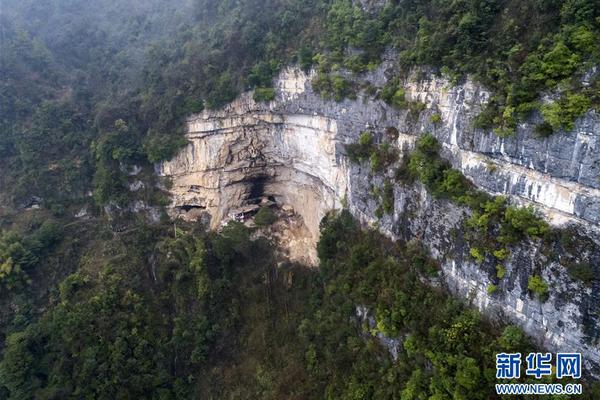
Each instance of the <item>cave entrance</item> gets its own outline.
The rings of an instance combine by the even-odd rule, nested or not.
[[[274,196],[270,195],[266,196],[264,192],[265,185],[269,177],[267,176],[258,176],[248,181],[250,188],[249,192],[245,199],[245,204],[259,204],[265,200],[263,199],[267,199],[270,201],[275,202]]]

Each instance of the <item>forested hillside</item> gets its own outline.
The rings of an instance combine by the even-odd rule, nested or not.
[[[453,0],[360,1],[340,0],[126,0],[2,0],[0,14],[0,399],[284,399],[494,399],[494,354],[500,351],[532,351],[536,346],[518,327],[494,324],[440,288],[423,283],[437,278],[439,267],[418,241],[392,242],[373,231],[366,231],[345,211],[334,212],[322,222],[318,270],[281,260],[268,228],[249,229],[233,222],[217,234],[201,225],[170,220],[164,210],[167,182],[154,175],[154,163],[170,158],[185,145],[184,117],[225,105],[245,90],[255,89],[255,101],[273,100],[273,77],[289,64],[316,71],[312,86],[323,98],[340,101],[362,91],[399,109],[408,108],[400,78],[416,69],[462,82],[468,76],[491,90],[491,101],[474,122],[477,127],[507,138],[524,118],[538,112],[537,136],[544,137],[572,128],[576,118],[600,105],[597,67],[600,61],[600,0]],[[384,56],[393,58],[399,72],[384,88],[370,88],[360,77],[378,66]],[[420,169],[418,152],[412,155],[412,179],[432,184]],[[380,338],[400,338],[397,360],[393,359]],[[130,170],[137,170],[144,189],[133,192],[128,185]],[[600,387],[589,382],[583,398],[600,398]],[[356,315],[360,305],[370,309],[375,325]],[[159,211],[154,219],[137,212],[140,203]],[[424,153],[441,175],[446,165]],[[350,148],[349,157],[359,159],[361,147]]]
[[[436,267],[416,242],[391,244],[373,231],[363,233],[347,211],[324,220],[318,249],[321,262],[320,272],[289,264],[277,266],[268,239],[251,240],[249,230],[240,224],[230,224],[218,235],[204,233],[201,226],[188,226],[174,238],[168,230],[147,228],[103,242],[93,255],[105,258],[101,263],[88,256],[78,272],[70,275],[60,284],[47,312],[36,322],[25,323],[30,317],[25,309],[15,317],[15,325],[22,328],[8,336],[0,368],[3,396],[10,399],[125,398],[187,399],[192,398],[278,399],[282,398],[407,399],[437,398],[494,399],[495,368],[493,354],[503,351],[529,351],[534,348],[519,328],[491,326],[478,313],[421,282],[424,277],[436,275]],[[393,361],[375,334],[403,338],[397,361]],[[356,317],[357,304],[373,310],[374,326]],[[587,399],[597,395],[589,389]]]
[[[320,73],[314,85],[325,95],[340,99],[355,91],[340,73],[344,68],[357,74],[376,66],[384,49],[394,49],[405,72],[420,64],[460,79],[469,73],[490,88],[495,96],[478,120],[479,126],[493,128],[499,135],[510,135],[518,121],[532,111],[540,108],[545,120],[537,129],[542,136],[573,125],[573,119],[598,103],[595,73],[588,85],[582,88],[581,77],[591,72],[600,55],[598,35],[600,5],[595,1],[576,0],[564,1],[463,1],[387,2],[382,6],[364,9],[348,0],[295,2],[291,1],[232,1],[124,2],[108,0],[91,4],[75,1],[5,1],[2,12],[2,115],[3,133],[1,141],[2,163],[10,173],[3,177],[12,200],[19,202],[34,194],[43,198],[50,205],[81,198],[90,186],[92,175],[97,202],[124,201],[116,166],[123,163],[146,163],[168,158],[182,145],[182,118],[205,107],[220,107],[246,88],[263,88],[256,93],[264,100],[273,95],[268,89],[275,73],[288,63],[298,63],[305,68],[316,67]],[[401,104],[402,88],[390,86],[380,94],[387,102]],[[557,102],[541,107],[538,96],[560,88]],[[128,131],[120,134],[113,124],[122,119]],[[92,144],[102,143],[102,151]]]

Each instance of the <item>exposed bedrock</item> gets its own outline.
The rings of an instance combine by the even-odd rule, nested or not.
[[[371,194],[373,186],[383,186],[383,176],[373,176],[368,165],[353,165],[346,159],[344,144],[356,141],[361,131],[370,129],[379,140],[390,126],[398,130],[397,147],[406,154],[420,134],[431,131],[442,144],[442,154],[481,189],[493,194],[506,194],[515,202],[535,205],[555,225],[573,225],[583,237],[596,245],[586,252],[574,256],[591,264],[596,273],[600,273],[600,255],[597,249],[600,227],[600,117],[592,111],[579,119],[572,132],[560,133],[545,139],[536,138],[532,131],[537,117],[521,124],[513,138],[503,138],[472,128],[472,120],[489,97],[489,93],[469,80],[453,87],[446,80],[430,74],[418,79],[416,73],[405,81],[407,100],[424,102],[426,109],[417,115],[407,110],[397,110],[360,93],[356,100],[326,101],[312,92],[309,76],[296,69],[286,69],[276,81],[277,98],[268,104],[256,104],[248,92],[219,111],[206,111],[188,118],[188,146],[174,159],[157,166],[157,173],[173,178],[171,215],[192,219],[205,215],[216,228],[230,210],[260,196],[272,196],[281,204],[290,204],[303,219],[316,244],[319,221],[327,211],[345,205],[364,223],[375,223],[381,232],[392,238],[408,240],[418,237],[442,266],[443,282],[452,292],[468,300],[488,315],[517,323],[550,350],[581,351],[589,366],[600,366],[600,285],[585,286],[572,280],[562,266],[542,253],[538,243],[526,242],[512,248],[505,278],[497,280],[493,264],[476,265],[468,255],[468,246],[461,234],[463,221],[470,211],[447,201],[434,199],[418,184],[408,186],[394,185],[394,212],[379,219],[375,215],[378,204]],[[527,292],[527,281],[534,272],[541,273],[550,286],[550,299],[541,303]],[[362,77],[376,86],[382,86],[394,63],[385,61],[381,68]],[[491,295],[486,291],[491,282],[499,288]],[[431,116],[441,115],[441,122],[433,123]]]
[[[189,120],[189,146],[172,161],[162,164],[159,168],[160,174],[173,177],[173,213],[184,218],[196,218],[207,215],[213,228],[217,227],[230,210],[265,196],[272,196],[278,203],[291,205],[301,216],[313,236],[313,242],[317,241],[319,222],[328,210],[341,207],[340,202],[347,188],[345,162],[338,147],[336,121],[325,117],[297,114],[276,114],[268,110],[261,110],[247,93],[222,111],[202,114]]]

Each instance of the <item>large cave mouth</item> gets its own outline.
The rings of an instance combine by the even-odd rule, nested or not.
[[[249,112],[242,104],[240,109],[206,113],[189,122],[189,134],[190,144],[171,160],[160,165],[159,171],[160,175],[172,178],[170,216],[187,220],[205,220],[210,229],[219,229],[234,217],[244,213],[258,212],[256,207],[273,207],[283,218],[296,221],[290,235],[284,235],[283,240],[297,243],[297,254],[313,253],[320,235],[319,223],[329,210],[340,208],[348,188],[346,171],[340,163],[336,134],[337,126],[334,120],[313,115],[285,115]]]

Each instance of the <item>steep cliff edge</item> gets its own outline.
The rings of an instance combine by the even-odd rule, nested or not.
[[[504,279],[497,280],[493,263],[476,264],[469,255],[469,248],[461,233],[464,220],[470,210],[447,201],[433,198],[420,184],[408,185],[395,184],[393,212],[377,218],[378,203],[371,194],[373,187],[382,186],[386,175],[391,178],[393,171],[373,175],[367,165],[351,164],[346,157],[344,144],[355,142],[362,130],[369,129],[380,139],[390,127],[399,131],[396,144],[402,155],[410,150],[417,138],[424,132],[431,132],[442,145],[442,155],[482,190],[492,194],[507,194],[514,202],[536,205],[554,226],[570,226],[591,244],[585,252],[573,256],[590,264],[598,275],[600,233],[600,117],[592,112],[577,120],[574,131],[540,139],[533,134],[535,118],[520,125],[514,137],[504,138],[472,128],[472,120],[489,97],[489,92],[470,81],[457,85],[431,75],[419,80],[414,74],[404,82],[407,100],[421,102],[427,107],[420,113],[395,109],[360,92],[357,100],[327,101],[314,94],[310,84],[310,76],[296,69],[286,69],[276,82],[277,98],[268,104],[255,103],[248,92],[221,110],[204,112],[188,119],[188,146],[172,160],[157,166],[157,172],[172,179],[172,215],[192,219],[206,217],[216,228],[230,210],[264,196],[271,196],[282,204],[290,204],[303,219],[315,243],[318,238],[318,223],[328,210],[346,205],[362,222],[372,224],[390,237],[407,240],[419,238],[441,264],[443,281],[452,292],[470,301],[489,316],[512,320],[548,348],[582,352],[587,362],[596,369],[600,363],[600,315],[600,286],[597,281],[586,286],[571,279],[562,265],[542,251],[540,243],[525,242],[511,249]],[[550,284],[550,297],[543,303],[530,295],[527,289],[528,278],[536,272]],[[363,78],[375,86],[383,86],[391,63],[384,63],[382,67]],[[490,294],[487,289],[492,282],[498,289]]]

